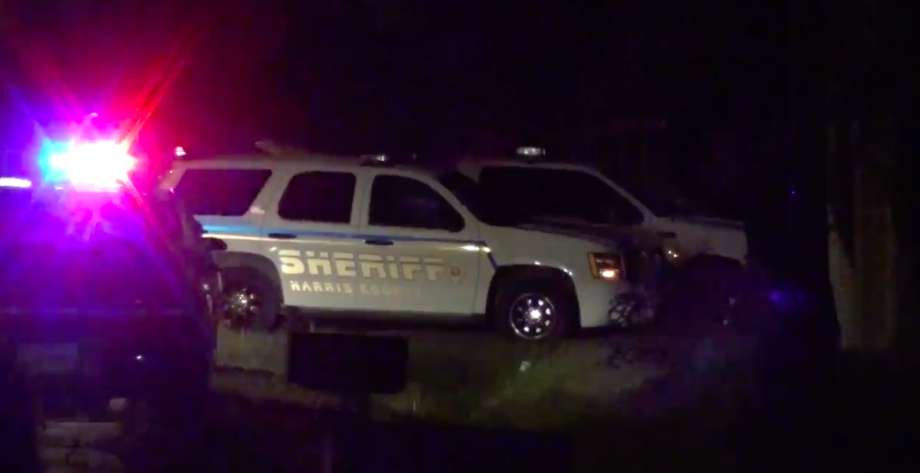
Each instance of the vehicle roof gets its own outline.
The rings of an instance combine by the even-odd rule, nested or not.
[[[499,156],[464,156],[455,161],[456,165],[471,168],[481,168],[495,166],[553,169],[586,170],[591,170],[596,171],[598,167],[589,164],[572,161],[565,161],[542,158],[534,159],[515,158]]]
[[[306,152],[295,152],[283,154],[266,154],[258,153],[223,155],[207,158],[176,161],[174,168],[185,169],[216,169],[223,168],[250,169],[301,170],[305,167],[314,167],[324,169],[340,169],[344,170],[357,168],[366,169],[391,169],[435,177],[443,170],[443,166],[435,166],[410,163],[395,162],[391,164],[368,164],[369,156],[323,154]]]

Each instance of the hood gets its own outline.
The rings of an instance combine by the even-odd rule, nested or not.
[[[624,246],[637,247],[645,249],[653,249],[661,246],[661,240],[656,232],[640,227],[624,227],[613,225],[605,225],[565,222],[541,222],[542,223],[516,225],[516,228],[553,234],[582,239],[603,245],[620,247]]]

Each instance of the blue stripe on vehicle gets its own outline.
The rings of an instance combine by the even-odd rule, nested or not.
[[[261,233],[258,227],[242,225],[228,225],[204,224],[202,226],[205,233],[233,234],[238,235],[257,236]]]
[[[286,233],[295,235],[299,237],[334,238],[363,239],[361,240],[374,239],[384,239],[394,241],[410,241],[419,242],[450,243],[479,244],[475,240],[422,237],[377,234],[353,233],[343,232],[315,231],[292,231],[291,229],[279,228],[266,228],[262,230],[264,234],[273,233]]]

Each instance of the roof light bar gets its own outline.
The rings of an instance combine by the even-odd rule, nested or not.
[[[539,147],[529,146],[524,146],[516,149],[516,154],[521,157],[539,157],[544,156],[547,154],[545,149]]]

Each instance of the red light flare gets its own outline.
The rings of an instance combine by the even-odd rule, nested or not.
[[[0,22],[0,35],[18,54],[18,62],[23,72],[24,90],[31,93],[18,103],[22,110],[33,122],[38,143],[48,139],[46,131],[39,124],[38,116],[49,116],[62,121],[81,121],[88,115],[67,79],[74,79],[73,72],[86,71],[89,66],[112,67],[103,61],[99,64],[77,64],[79,71],[69,71],[64,61],[80,56],[98,46],[101,51],[106,41],[130,41],[127,36],[136,33],[128,30],[123,38],[105,37],[106,31],[102,30],[100,44],[84,44],[83,36],[92,25],[65,24],[69,31],[41,31],[27,24],[19,24],[15,15]],[[120,79],[113,85],[95,93],[112,91],[99,107],[103,122],[112,110],[127,111],[120,116],[127,116],[118,126],[113,136],[108,137],[128,149],[134,144],[144,127],[155,114],[199,49],[203,39],[209,35],[218,20],[217,15],[203,9],[196,10],[183,6],[180,11],[181,24],[163,45],[162,52],[138,72],[127,74],[128,80]],[[137,189],[129,181],[123,189],[136,202],[148,221],[158,223],[151,226],[160,232],[159,238],[170,248],[172,240],[162,233],[155,211],[146,204],[140,194],[151,189]],[[134,93],[120,94],[113,91],[126,87],[129,82],[141,83]],[[45,103],[41,114],[33,113],[31,96]],[[93,81],[103,86],[107,74],[101,74],[102,80]],[[81,136],[87,127],[82,126],[75,132]],[[173,251],[176,261],[181,261],[181,253]],[[115,57],[111,63],[117,65],[119,58]],[[118,73],[115,69],[104,73]],[[157,23],[151,20],[147,24]]]
[[[122,130],[123,138],[133,143],[144,126],[155,113],[176,82],[193,58],[194,51],[198,49],[206,34],[206,29],[197,24],[195,28],[190,28],[175,41],[172,47],[161,59],[149,67],[145,83],[135,96],[127,102],[129,109],[133,111],[133,116],[126,129]]]
[[[102,122],[111,116],[123,117],[115,136],[104,137],[133,144],[144,126],[156,112],[200,47],[202,41],[212,30],[218,20],[203,4],[197,8],[165,6],[150,13],[137,12],[137,18],[125,18],[123,10],[108,8],[96,9],[103,15],[91,21],[71,22],[59,15],[37,20],[22,15],[13,7],[0,23],[0,36],[17,54],[17,62],[23,74],[20,81],[12,80],[14,94],[27,93],[18,105],[35,122],[44,122],[37,117],[50,117],[54,121],[80,121],[87,116],[87,104],[81,102],[79,94],[101,95],[99,107]],[[131,48],[116,44],[137,41],[139,52],[152,45],[160,46],[152,59],[132,67]],[[164,24],[170,26],[167,38],[161,33]],[[115,54],[109,58],[104,56],[112,50]],[[37,103],[42,103],[40,113],[35,107]],[[126,92],[127,86],[134,90]]]

